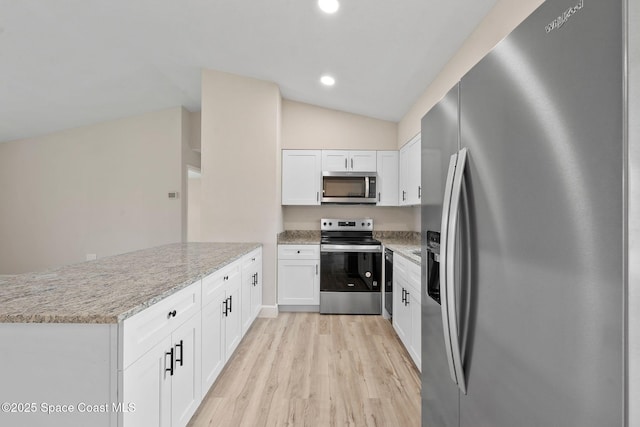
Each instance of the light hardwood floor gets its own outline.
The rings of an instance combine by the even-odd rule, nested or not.
[[[337,315],[322,315],[315,313],[280,313],[277,318],[256,320],[190,422],[189,427],[214,426],[218,427],[255,426],[358,426],[407,427],[420,425],[420,376],[388,321],[379,316]]]

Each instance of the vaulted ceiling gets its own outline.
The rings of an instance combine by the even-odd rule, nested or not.
[[[314,0],[0,0],[0,142],[20,139],[136,114],[181,105],[192,111],[200,110],[200,75],[204,67],[275,82],[284,98],[392,121],[398,121],[439,72],[494,4],[496,0],[343,0],[337,13],[329,16],[320,11]],[[318,81],[324,72],[334,76],[337,84],[329,89]]]

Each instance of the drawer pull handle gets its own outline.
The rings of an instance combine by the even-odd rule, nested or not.
[[[166,356],[170,356],[170,359],[169,368],[165,368],[165,379],[166,377],[166,372],[169,372],[172,377],[174,373],[174,348],[172,347],[170,351],[165,353],[165,367],[166,365]]]
[[[224,278],[224,281],[227,281],[229,278],[229,276],[224,276],[223,280]]]
[[[178,362],[180,363],[180,366],[183,366],[183,340],[180,340],[180,343],[175,345],[176,350],[176,354],[175,359],[176,367]],[[177,350],[178,346],[180,349],[180,354],[179,359],[177,355]]]
[[[228,306],[229,308],[229,312],[232,312],[232,295],[228,297],[229,301]]]
[[[176,317],[177,313],[177,311],[175,310],[170,311],[167,315],[167,319],[168,318]]]

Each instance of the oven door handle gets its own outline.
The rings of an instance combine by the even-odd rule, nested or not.
[[[351,245],[329,244],[321,244],[321,252],[329,253],[348,252],[357,252],[378,253],[382,253],[382,246],[378,245]]]

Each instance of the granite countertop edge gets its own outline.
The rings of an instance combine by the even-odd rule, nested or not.
[[[91,261],[60,267],[42,272],[7,275],[0,277],[0,323],[50,323],[83,324],[116,324],[127,319],[239,259],[263,245],[254,241],[240,243],[232,242],[210,243],[195,243],[171,244],[103,258],[96,261]],[[179,280],[172,282],[156,282],[148,281],[142,284],[147,287],[147,295],[143,296],[137,301],[123,301],[129,303],[120,311],[107,309],[102,313],[97,310],[83,310],[83,304],[95,304],[100,301],[100,295],[90,300],[86,293],[94,286],[98,290],[107,286],[100,273],[119,263],[125,263],[129,257],[143,262],[146,256],[150,258],[161,255],[163,248],[172,255],[181,254],[193,250],[196,261],[188,259],[182,263],[173,262],[170,266],[162,268],[178,270]],[[59,298],[65,295],[55,295],[56,283],[63,283],[63,287],[74,290],[82,287],[67,284],[73,280],[77,280],[83,273],[88,281],[82,283],[83,290],[80,294],[76,309],[69,309],[65,312],[56,311],[58,307],[47,308],[47,302],[37,295],[36,285],[46,287],[45,291],[54,290],[54,297],[51,305],[56,305],[55,297]],[[118,286],[117,280],[126,281],[130,278],[121,274],[109,279],[113,286]],[[24,296],[15,294],[7,296],[7,289],[12,287],[15,292],[23,289],[30,295]],[[107,295],[110,299],[108,303],[114,304],[113,294],[117,294],[117,290]],[[143,275],[145,271],[132,271],[130,276]],[[55,279],[55,283],[46,283],[48,278]],[[44,284],[38,281],[44,277]],[[19,307],[20,303],[24,304],[25,308]],[[155,270],[150,273],[160,274]],[[91,277],[96,280],[91,284]],[[79,277],[78,271],[82,272]]]
[[[404,257],[417,265],[421,265],[421,257],[412,252],[421,250],[420,237],[420,233],[416,232],[377,231],[374,231],[374,238],[380,240],[385,247]],[[283,245],[289,244],[294,245],[303,245],[320,244],[320,230],[287,230],[278,234],[277,243]]]

